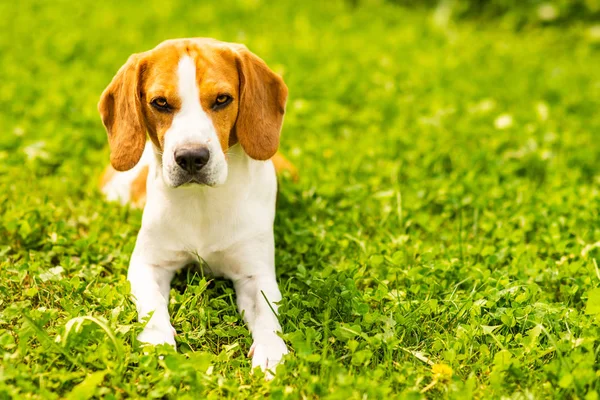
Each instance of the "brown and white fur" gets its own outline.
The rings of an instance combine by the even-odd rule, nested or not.
[[[236,291],[238,307],[252,333],[253,341],[249,354],[253,366],[272,371],[288,351],[278,332],[282,331],[275,312],[281,297],[275,274],[273,226],[277,185],[274,163],[281,169],[296,173],[287,160],[276,154],[287,96],[287,88],[280,76],[271,71],[264,62],[241,45],[220,42],[212,39],[195,38],[166,41],[149,51],[131,56],[102,94],[99,109],[109,139],[112,166],[103,175],[101,186],[107,198],[144,208],[142,223],[130,262],[128,276],[140,320],[151,317],[138,339],[142,342],[154,344],[166,343],[175,346],[175,332],[168,313],[170,281],[177,270],[202,258],[215,276],[222,276],[232,280]]]

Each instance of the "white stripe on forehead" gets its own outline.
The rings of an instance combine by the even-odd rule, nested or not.
[[[196,65],[193,59],[189,55],[184,55],[179,61],[177,69],[178,81],[178,92],[181,102],[181,108],[176,112],[169,132],[170,140],[175,147],[184,144],[194,144],[198,145],[210,142],[215,134],[212,122],[201,106],[198,84],[196,78]]]
[[[178,64],[178,91],[181,98],[182,105],[182,109],[197,106],[203,111],[199,103],[199,92],[196,79],[196,66],[192,58],[186,55],[184,55],[180,60]]]

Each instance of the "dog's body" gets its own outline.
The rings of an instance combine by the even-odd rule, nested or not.
[[[182,39],[163,43],[150,52],[132,56],[103,94],[99,106],[111,145],[111,163],[115,170],[109,170],[103,178],[102,189],[108,198],[145,206],[142,224],[131,259],[128,275],[140,320],[152,315],[139,338],[141,342],[175,344],[175,331],[170,322],[168,311],[170,281],[177,270],[202,258],[215,276],[222,276],[232,280],[236,291],[238,306],[253,336],[252,365],[271,370],[288,350],[278,334],[281,328],[274,312],[281,297],[275,278],[273,227],[277,182],[272,156],[280,168],[292,169],[287,161],[276,154],[287,92],[282,80],[244,47],[205,39]],[[147,131],[151,141],[144,145]]]

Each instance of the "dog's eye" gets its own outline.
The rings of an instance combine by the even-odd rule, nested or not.
[[[220,94],[222,95],[217,96],[215,100],[214,107],[215,108],[220,108],[225,106],[231,102],[232,98],[230,95],[224,94]]]
[[[152,100],[151,105],[155,108],[161,111],[167,111],[171,108],[170,107],[167,101],[164,97],[159,97]]]

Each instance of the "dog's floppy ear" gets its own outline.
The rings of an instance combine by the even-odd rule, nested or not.
[[[236,61],[239,76],[240,88],[239,110],[233,133],[247,154],[252,158],[258,160],[266,160],[272,157],[278,149],[280,134],[288,91],[287,87],[280,76],[275,73],[258,57],[252,53],[244,45],[235,45]]]
[[[146,129],[142,117],[140,97],[140,76],[141,68],[139,55],[134,53],[119,70],[116,75],[101,96],[98,107],[102,120],[107,132],[111,153],[110,158],[112,166],[119,171],[125,171],[134,167],[140,159],[143,152],[146,140]]]

